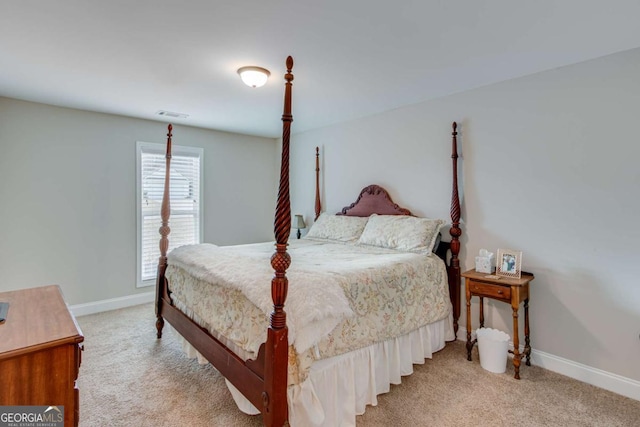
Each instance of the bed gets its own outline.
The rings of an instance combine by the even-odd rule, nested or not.
[[[364,188],[354,202],[335,215],[321,213],[319,189],[319,153],[316,148],[316,221],[305,239],[288,241],[291,225],[289,198],[289,162],[292,74],[293,61],[290,56],[286,62],[281,171],[275,219],[275,254],[272,243],[223,247],[205,244],[178,248],[167,256],[170,206],[169,193],[172,127],[168,125],[165,186],[161,213],[160,252],[156,290],[157,337],[161,338],[165,318],[184,340],[186,351],[211,363],[224,377],[240,409],[248,413],[261,413],[266,426],[297,425],[352,425],[367,404],[376,404],[376,395],[388,391],[390,383],[399,383],[401,376],[411,374],[413,363],[422,363],[449,340],[455,339],[460,309],[460,269],[458,255],[460,248],[460,204],[458,199],[456,123],[452,135],[453,183],[451,210],[450,242],[437,242],[441,222],[414,217],[409,210],[395,204],[385,189],[375,184]],[[425,232],[414,247],[414,233],[409,233],[409,247],[387,247],[379,242],[381,230],[390,229],[419,225]]]

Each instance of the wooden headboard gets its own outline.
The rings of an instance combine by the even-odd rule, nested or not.
[[[407,215],[412,216],[412,213],[407,209],[401,207],[393,202],[387,191],[383,188],[377,185],[369,185],[362,190],[356,201],[349,206],[343,208],[337,215],[368,217],[373,214],[384,215]]]

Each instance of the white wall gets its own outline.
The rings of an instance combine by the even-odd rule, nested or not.
[[[308,223],[312,219],[314,194],[314,146],[321,146],[323,203],[327,211],[334,212],[354,201],[361,188],[374,182],[387,188],[396,202],[420,215],[448,218],[450,194],[450,123],[458,120],[460,136],[463,236],[462,265],[466,270],[474,267],[473,259],[480,248],[509,248],[523,251],[523,269],[536,275],[531,291],[531,335],[533,349],[636,380],[640,380],[640,287],[638,281],[640,228],[635,221],[639,218],[640,148],[635,129],[640,113],[640,50],[635,50],[498,84],[342,124],[294,135],[292,142],[292,204],[294,212],[304,213]],[[485,324],[511,332],[511,311],[507,304],[490,302]],[[473,305],[473,329],[478,327],[477,304]],[[466,326],[464,303],[460,326]]]
[[[0,98],[0,253],[1,291],[55,283],[60,285],[69,304],[80,304],[153,291],[153,288],[136,289],[136,240],[135,177],[136,141],[165,143],[167,130],[164,123],[82,111]],[[173,130],[174,144],[204,147],[204,240],[218,245],[273,240],[272,217],[263,213],[274,211],[276,190],[276,165],[272,162],[277,148],[275,140],[206,130],[176,125]]]

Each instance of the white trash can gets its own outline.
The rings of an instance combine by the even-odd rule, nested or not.
[[[510,340],[510,336],[506,333],[492,328],[479,328],[476,332],[481,367],[493,373],[504,373],[506,368],[508,349],[508,344]]]

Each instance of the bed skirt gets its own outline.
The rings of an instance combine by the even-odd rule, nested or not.
[[[413,374],[413,364],[423,364],[426,358],[432,358],[432,354],[442,349],[447,341],[455,340],[451,314],[447,318],[427,325],[405,335],[337,356],[314,362],[306,380],[300,384],[292,385],[288,387],[288,400],[289,422],[292,427],[303,426],[356,426],[356,415],[362,415],[367,405],[377,406],[377,395],[388,392],[391,384],[401,384],[401,377]],[[242,412],[252,415],[260,413],[231,383],[225,380],[230,391],[238,407]],[[198,353],[183,338],[183,348],[189,356],[194,357]]]

